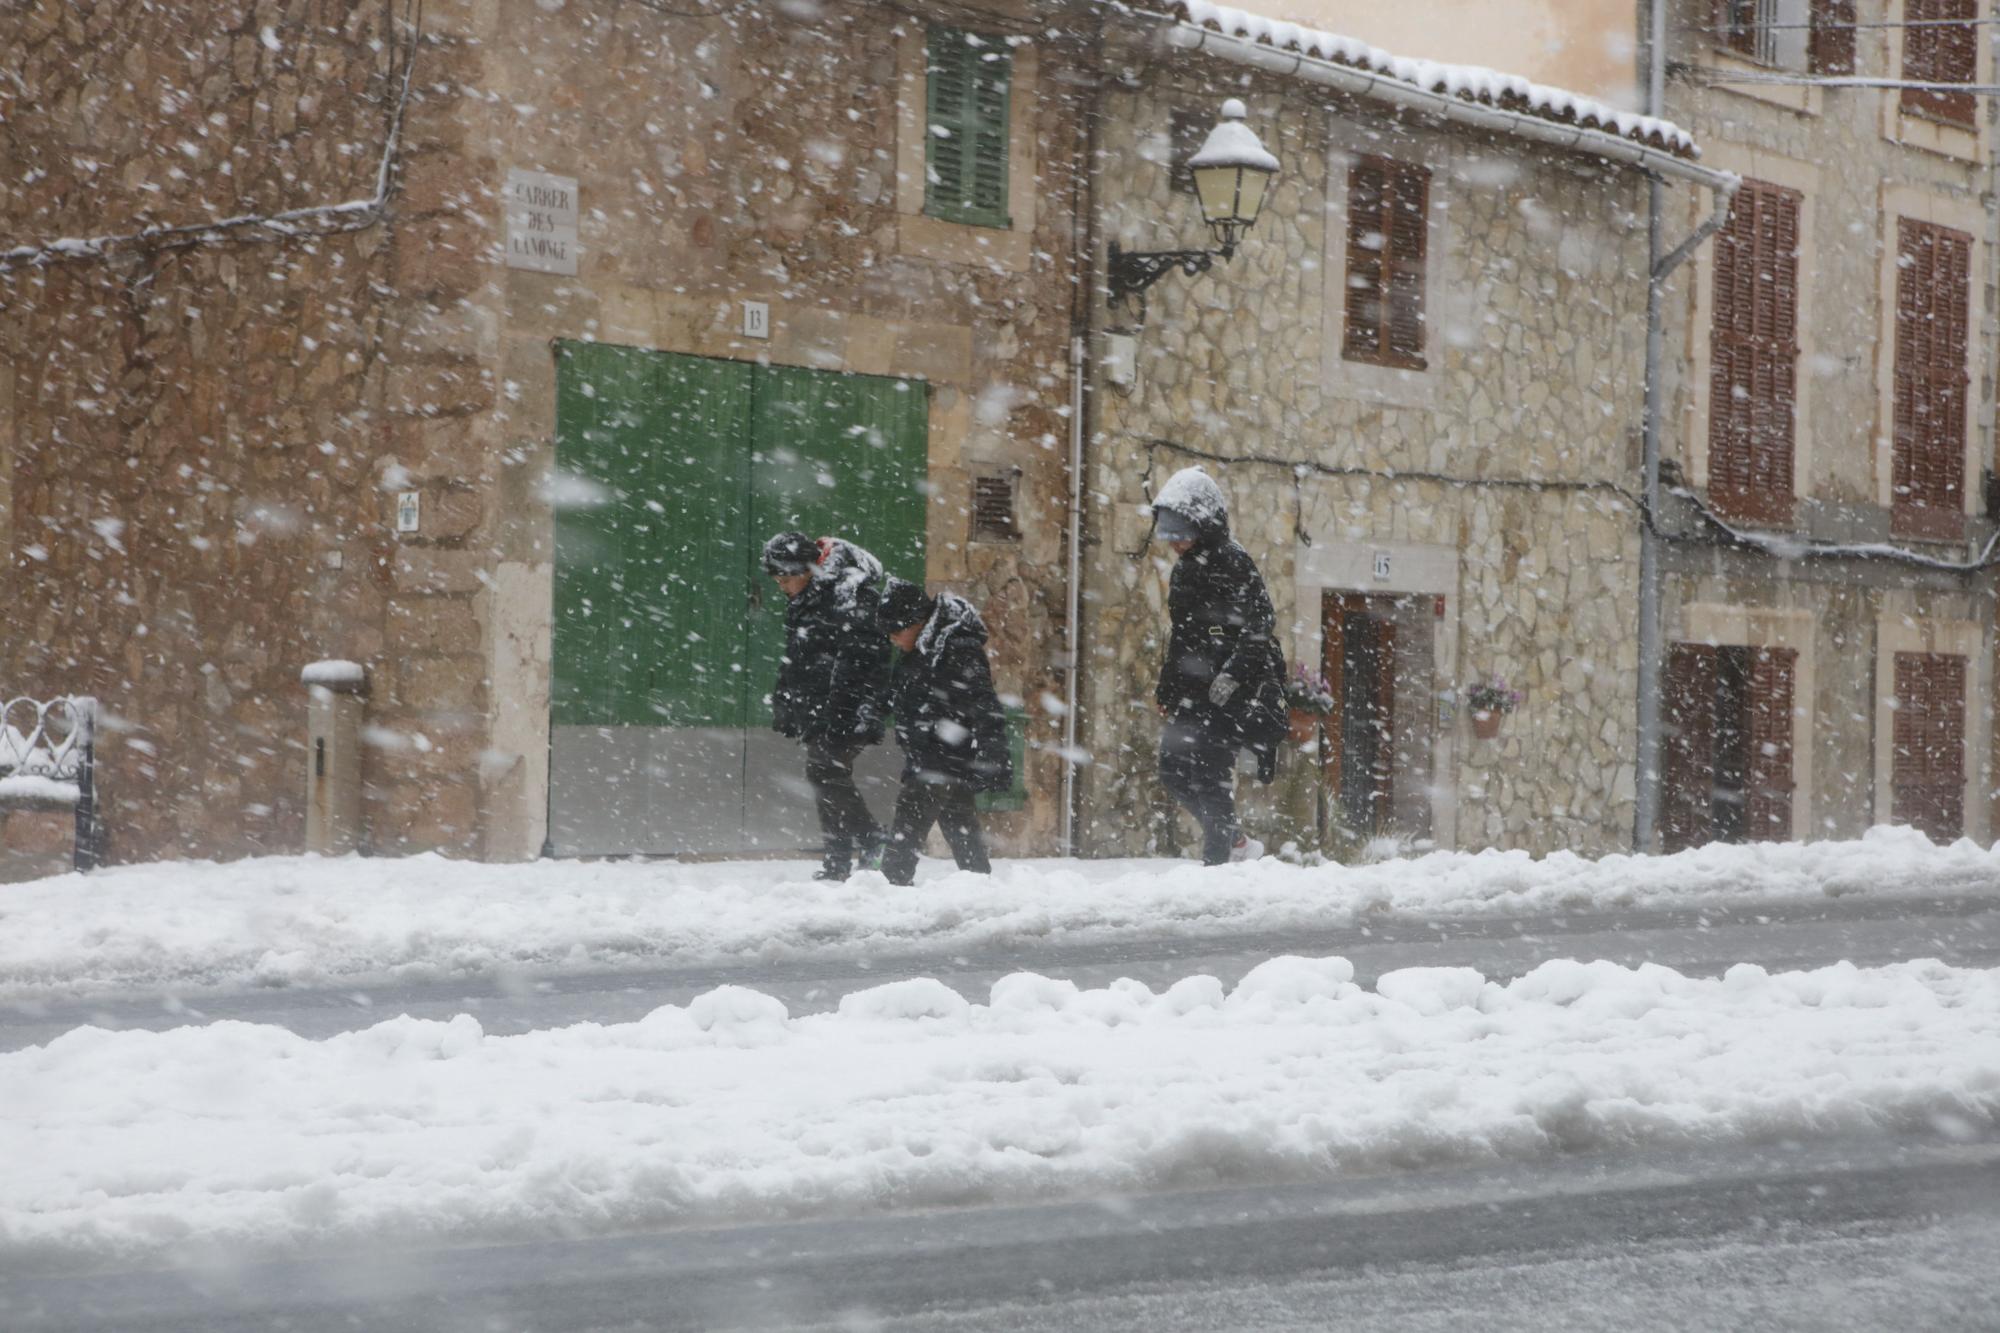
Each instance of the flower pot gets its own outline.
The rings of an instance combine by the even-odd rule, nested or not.
[[[1471,723],[1474,736],[1479,739],[1488,740],[1496,738],[1500,729],[1502,714],[1496,711],[1476,710],[1471,713]]]
[[[1310,712],[1294,710],[1289,713],[1289,739],[1295,744],[1303,745],[1311,742],[1317,737],[1320,715]]]

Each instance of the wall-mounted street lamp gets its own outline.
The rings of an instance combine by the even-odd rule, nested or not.
[[[1115,241],[1110,244],[1108,270],[1109,300],[1116,305],[1128,294],[1142,293],[1167,272],[1177,267],[1191,277],[1211,269],[1215,257],[1231,258],[1242,235],[1255,224],[1280,164],[1245,122],[1246,108],[1241,100],[1230,98],[1221,107],[1221,117],[1200,148],[1188,161],[1203,216],[1218,244],[1218,249],[1126,252]]]

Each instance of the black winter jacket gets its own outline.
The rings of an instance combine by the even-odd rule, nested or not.
[[[1156,701],[1173,719],[1194,725],[1216,743],[1262,750],[1274,746],[1287,729],[1283,694],[1285,667],[1275,636],[1275,614],[1264,580],[1248,552],[1228,535],[1226,517],[1203,523],[1201,538],[1175,563],[1169,589],[1170,637],[1156,692]],[[1239,684],[1225,705],[1211,703],[1209,692],[1216,675],[1227,673]]]
[[[893,670],[890,701],[898,741],[906,755],[903,780],[962,782],[981,792],[1007,790],[1013,779],[1005,716],[992,682],[986,648],[987,632],[976,610],[960,596],[943,593],[914,650],[899,657]]]
[[[875,743],[883,737],[889,650],[874,622],[880,581],[861,566],[848,564],[837,547],[828,552],[810,585],[787,604],[785,646],[771,700],[774,729],[785,736],[811,741]]]

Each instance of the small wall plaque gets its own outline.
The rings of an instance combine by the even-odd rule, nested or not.
[[[397,496],[396,513],[396,531],[400,533],[414,533],[420,530],[420,492],[402,492]]]
[[[769,318],[769,308],[766,302],[745,300],[741,302],[743,314],[742,325],[742,336],[748,338],[766,340],[770,337]]]
[[[504,203],[505,263],[510,268],[569,275],[577,274],[579,203],[576,179],[510,168],[507,178]]]

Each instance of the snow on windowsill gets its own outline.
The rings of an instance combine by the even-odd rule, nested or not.
[[[1605,102],[1492,69],[1401,57],[1349,37],[1201,0],[1178,0],[1168,12],[1179,21],[1317,59],[1385,76],[1428,91],[1560,123],[1598,130],[1689,158],[1700,156],[1692,135],[1672,122],[1624,110]]]

